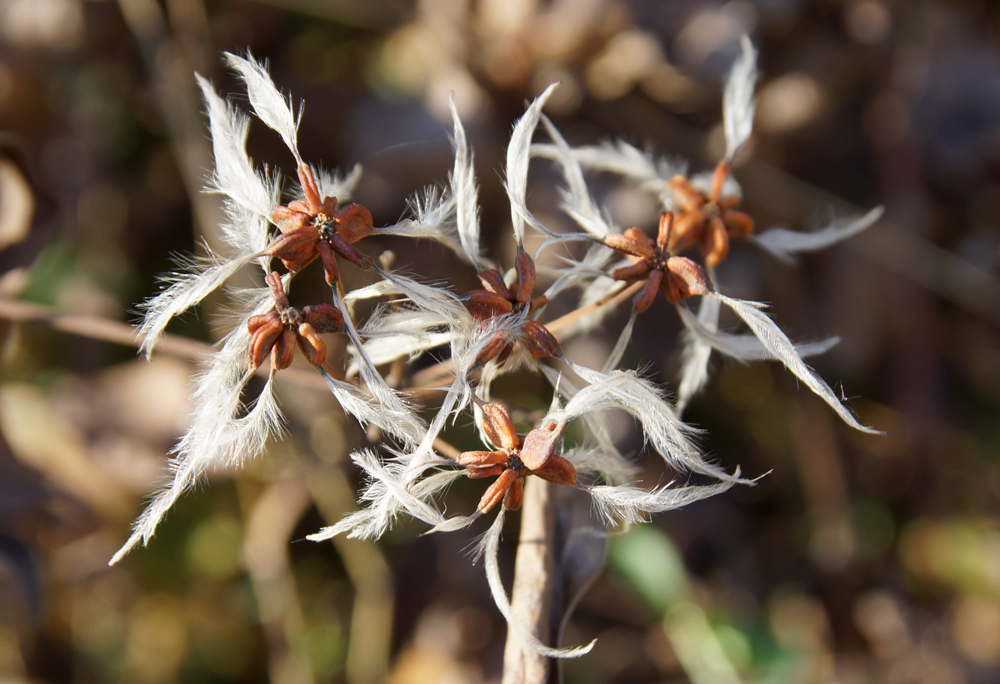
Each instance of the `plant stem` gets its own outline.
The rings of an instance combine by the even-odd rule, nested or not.
[[[511,598],[514,619],[527,628],[543,643],[552,645],[552,606],[555,560],[555,507],[554,486],[539,478],[528,478],[521,514],[521,530],[515,565],[515,574]],[[536,653],[509,629],[504,655],[503,684],[542,684],[548,680],[553,661]]]

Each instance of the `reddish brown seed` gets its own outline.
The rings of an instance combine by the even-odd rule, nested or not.
[[[684,296],[701,295],[709,294],[710,290],[708,282],[708,276],[700,265],[690,259],[683,257],[670,257],[667,262],[667,268],[674,276],[680,290]]]
[[[269,288],[276,308],[279,312],[289,306],[289,302],[285,293],[281,277],[277,272],[272,271],[265,277],[265,281]]]
[[[544,466],[536,470],[532,471],[532,474],[553,483],[565,486],[572,486],[576,484],[577,476],[575,469],[571,462],[559,455],[553,455]]]
[[[492,444],[504,449],[515,449],[520,443],[514,424],[507,409],[499,403],[490,402],[482,405],[484,432]]]
[[[688,212],[681,214],[674,219],[668,248],[676,252],[683,251],[696,241],[700,232],[706,221],[704,213],[699,209],[695,209]]]
[[[478,368],[497,357],[502,363],[507,357],[512,348],[505,334],[501,332],[496,334],[482,349],[477,356],[473,368],[474,369]]]
[[[501,475],[507,469],[505,465],[501,464],[495,465],[473,466],[467,467],[466,476],[471,479],[479,479]]]
[[[520,477],[515,471],[507,469],[491,484],[483,495],[476,509],[482,513],[487,512],[503,499],[511,485],[515,481]]]
[[[674,199],[682,213],[691,211],[701,206],[707,199],[702,193],[695,188],[687,177],[680,175],[675,175],[669,182],[669,186],[674,194]]]
[[[478,320],[485,321],[499,315],[511,313],[513,309],[512,303],[499,294],[484,290],[472,290],[465,294],[465,305],[470,314]]]
[[[522,447],[519,453],[519,457],[526,468],[533,471],[543,466],[554,456],[561,446],[562,431],[556,429],[556,425],[554,423],[547,426],[535,429],[529,432],[524,438]]]
[[[284,328],[282,333],[273,347],[271,354],[273,370],[282,370],[290,366],[293,360],[297,337],[295,330],[288,328]]]
[[[649,278],[646,284],[640,292],[634,297],[633,302],[634,307],[638,313],[643,313],[651,306],[659,290],[660,285],[663,278],[663,273],[659,270],[652,270],[649,274]]]
[[[324,241],[317,241],[317,249],[323,265],[325,278],[328,285],[332,285],[339,281],[339,269],[336,259],[336,255],[330,244]]]
[[[320,366],[325,362],[327,355],[327,349],[325,344],[313,327],[307,321],[299,324],[297,331],[297,339],[298,345],[303,354],[310,363],[315,366]]]
[[[320,194],[311,168],[304,164],[297,165],[297,174],[304,194],[308,203],[307,208],[315,212],[321,207]],[[295,204],[296,202],[290,203]]]
[[[360,268],[367,269],[374,268],[376,262],[372,257],[362,252],[355,247],[342,235],[338,232],[333,234],[329,242],[335,252],[339,254],[352,263]]]
[[[304,318],[317,332],[322,333],[342,332],[344,329],[344,318],[342,312],[336,307],[330,304],[321,304],[304,307],[303,312]]]
[[[608,235],[603,238],[603,244],[617,251],[637,257],[645,259],[651,259],[654,255],[654,250],[650,243],[632,238],[625,235],[618,235]]]
[[[461,466],[487,466],[491,465],[504,464],[510,459],[506,453],[497,451],[470,451],[459,454],[457,461]]]
[[[337,233],[343,237],[348,243],[353,243],[372,234],[373,230],[373,220],[370,211],[360,204],[350,203],[335,212],[334,218],[337,223]]]
[[[487,269],[479,272],[479,277],[486,289],[491,292],[497,294],[504,299],[509,301],[513,298],[512,294],[507,286],[503,277],[499,272],[494,269]]]
[[[247,323],[248,331],[252,334],[256,332],[259,328],[272,321],[274,317],[272,313],[263,314],[252,316],[248,319]]]
[[[713,218],[706,227],[702,238],[700,247],[708,267],[713,269],[728,255],[729,245],[729,238],[726,227],[721,218]]]
[[[518,287],[516,295],[516,300],[522,304],[529,302],[536,283],[536,273],[534,261],[519,245],[516,257],[515,268],[518,280]]]
[[[258,368],[272,349],[280,336],[284,332],[284,327],[274,314],[269,314],[264,317],[272,317],[267,323],[257,329],[251,338],[248,350],[248,363],[254,369]]]
[[[658,232],[656,242],[661,249],[665,249],[669,246],[674,218],[673,214],[669,212],[664,212],[661,215],[658,227]]]
[[[754,220],[747,214],[741,211],[727,210],[723,214],[723,219],[727,228],[731,235],[743,238],[747,237],[753,233],[755,228]]]
[[[725,182],[728,178],[732,169],[730,165],[723,161],[718,164],[713,175],[711,190],[708,198],[714,202],[719,201]]]
[[[643,260],[629,266],[618,268],[612,271],[612,278],[616,280],[628,280],[634,278],[638,278],[645,277],[650,271],[650,266],[648,262]]]
[[[547,305],[550,301],[545,295],[540,295],[530,300],[529,306],[529,313],[533,312],[539,307]]]
[[[503,499],[504,509],[512,511],[518,510],[521,506],[523,501],[523,497],[524,477],[518,476],[511,483]]]
[[[546,357],[558,359],[562,357],[561,347],[555,336],[539,322],[532,320],[526,320],[522,326],[523,336],[522,340],[525,347],[535,359]]]

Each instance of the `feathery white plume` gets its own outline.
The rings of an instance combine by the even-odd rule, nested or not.
[[[731,164],[739,150],[751,136],[756,104],[754,96],[754,88],[758,74],[756,62],[757,54],[748,36],[743,35],[740,40],[741,53],[732,67],[725,87],[723,99],[723,120],[726,143],[725,161]]]
[[[248,130],[248,118],[236,111],[218,96],[208,81],[196,74],[206,105],[213,148],[214,170],[211,178],[212,190],[224,195],[233,206],[226,206],[230,221],[223,226],[225,239],[242,255],[260,252],[268,245],[268,232],[271,213],[278,205],[278,194],[275,182],[268,182],[257,173],[245,149]]]
[[[405,218],[393,225],[374,228],[374,235],[390,235],[415,238],[429,238],[440,242],[464,256],[455,234],[453,226],[455,206],[453,199],[447,192],[433,186],[427,186],[420,192],[413,195],[408,201],[408,211],[413,218]]]
[[[650,491],[635,487],[625,486],[593,486],[585,488],[593,498],[595,507],[608,524],[616,524],[620,521],[626,524],[635,524],[647,522],[649,515],[675,509],[726,491],[735,484],[735,479],[707,486],[685,486],[672,489],[669,484]]]
[[[701,473],[721,480],[745,482],[736,475],[730,475],[717,466],[705,462],[691,441],[698,431],[680,420],[660,392],[648,382],[629,372],[619,370],[604,374],[567,361],[576,373],[591,384],[577,392],[563,408],[550,412],[544,420],[562,426],[589,411],[616,408],[624,410],[640,422],[645,436],[669,466],[682,470]]]
[[[208,256],[202,259],[192,259],[181,265],[186,268],[187,272],[176,272],[163,277],[163,282],[170,285],[157,296],[143,303],[141,307],[145,310],[144,319],[138,332],[142,340],[140,351],[150,357],[155,344],[171,319],[198,303],[216,289],[241,268],[252,261],[258,255],[250,254],[228,261],[223,261],[209,251]]]
[[[880,219],[884,212],[884,207],[878,205],[863,216],[832,221],[828,226],[814,232],[800,232],[777,228],[769,230],[751,239],[772,254],[787,262],[794,262],[794,254],[821,250],[864,231]]]
[[[345,176],[341,176],[340,172],[336,170],[331,172],[321,168],[311,167],[315,178],[320,197],[334,197],[338,199],[338,204],[342,206],[350,201],[362,175],[362,168],[360,164],[356,164]]]
[[[449,183],[456,210],[456,226],[463,253],[470,262],[481,271],[484,266],[480,252],[480,222],[478,198],[478,189],[473,162],[473,155],[469,147],[466,134],[452,96],[449,100],[449,109],[452,115],[453,123],[452,145],[455,153],[454,167],[449,177]]]
[[[304,163],[297,147],[297,134],[299,120],[290,103],[280,92],[274,84],[264,65],[258,62],[251,56],[244,58],[231,53],[225,53],[228,63],[240,76],[246,87],[248,97],[256,115],[260,120],[279,134],[299,164]]]
[[[134,525],[134,532],[124,546],[111,559],[110,564],[117,563],[135,544],[148,542],[162,518],[184,492],[191,488],[210,467],[226,462],[237,464],[261,454],[269,437],[280,430],[281,420],[273,392],[273,383],[270,378],[250,411],[241,416],[243,391],[253,372],[246,369],[246,351],[250,336],[246,326],[247,316],[235,330],[226,337],[220,349],[214,354],[210,367],[199,379],[193,398],[192,424],[174,451],[176,455],[170,466],[173,474],[171,483],[156,495]],[[271,305],[265,290],[263,301],[251,314],[264,313]]]
[[[523,244],[525,226],[526,222],[542,232],[546,232],[528,209],[526,204],[527,181],[530,159],[531,140],[538,123],[542,108],[558,83],[553,83],[546,88],[544,92],[535,99],[515,126],[507,149],[505,185],[510,203],[513,228],[517,244]]]
[[[391,388],[387,385],[368,356],[350,316],[344,315],[345,330],[352,344],[351,350],[355,357],[361,376],[379,407],[378,421],[371,420],[384,431],[393,435],[408,445],[419,443],[425,432],[425,426],[409,405]],[[335,287],[332,293],[334,307],[343,310],[344,307]]]
[[[686,336],[677,395],[676,408],[678,415],[682,414],[689,402],[707,383],[709,375],[708,367],[712,346],[697,334],[691,334]],[[696,321],[706,333],[716,333],[721,307],[721,301],[711,297],[702,297]],[[685,306],[677,306],[686,325],[688,318],[693,318]]]
[[[718,298],[744,321],[762,344],[765,351],[772,358],[780,361],[815,393],[828,403],[847,424],[860,431],[871,434],[883,434],[882,432],[860,424],[847,408],[839,401],[830,386],[804,363],[793,345],[787,337],[771,319],[759,310],[762,304],[730,298],[717,292],[710,295]]]
[[[542,114],[541,121],[554,142],[557,153],[554,158],[560,165],[566,185],[562,190],[561,206],[565,212],[589,234],[598,238],[622,232],[611,224],[596,205],[585,182],[581,166],[574,156],[571,148],[549,119]]]
[[[774,356],[757,336],[748,334],[733,334],[717,331],[718,314],[716,314],[713,325],[709,325],[702,317],[700,309],[698,316],[693,315],[684,305],[677,305],[681,318],[692,338],[721,353],[726,356],[741,361],[773,360]],[[840,340],[839,336],[811,343],[802,343],[793,345],[796,353],[803,358],[822,354],[836,346]],[[714,302],[719,306],[721,301],[713,297],[707,297],[702,300],[702,310],[705,302]]]
[[[654,158],[651,152],[641,150],[626,142],[620,140],[615,142],[607,141],[598,146],[583,146],[572,149],[573,156],[583,168],[610,173],[624,177],[638,183],[640,188],[660,197],[667,211],[672,208],[672,195],[667,184],[674,175],[686,175],[687,163],[681,159]],[[532,146],[532,155],[557,160],[561,153],[555,144],[536,144]]]

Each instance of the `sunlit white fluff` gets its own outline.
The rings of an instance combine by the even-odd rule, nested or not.
[[[775,323],[767,316],[759,310],[764,305],[757,303],[734,299],[718,293],[712,293],[711,296],[718,298],[744,321],[761,343],[765,352],[769,357],[780,361],[815,393],[828,403],[846,423],[857,430],[871,434],[883,434],[878,430],[862,425],[838,399],[828,384],[803,362],[795,347]]]
[[[667,211],[673,207],[672,193],[668,187],[669,180],[675,175],[686,175],[687,163],[682,159],[655,158],[650,151],[643,151],[624,141],[620,140],[613,142],[608,141],[596,146],[580,146],[572,149],[574,158],[583,168],[615,174],[630,179],[642,189],[659,197]],[[532,146],[532,155],[557,160],[561,153],[555,144],[536,144]]]
[[[505,185],[511,207],[511,217],[517,244],[523,244],[525,227],[526,222],[536,228],[541,225],[528,209],[526,204],[527,182],[530,159],[531,141],[539,120],[542,108],[557,84],[551,84],[531,104],[515,126],[507,149]]]
[[[608,525],[623,523],[632,524],[647,522],[649,515],[676,509],[726,491],[737,483],[733,480],[704,486],[684,486],[672,488],[670,484],[650,490],[628,486],[616,486],[598,485],[585,488],[593,498],[595,508]]]
[[[481,257],[479,204],[478,199],[478,185],[476,180],[472,152],[468,144],[467,137],[454,102],[454,96],[448,100],[453,122],[452,144],[455,155],[455,162],[449,180],[451,195],[454,199],[456,226],[463,254],[478,270],[486,266]]]
[[[622,409],[640,422],[645,439],[654,447],[668,465],[679,470],[701,473],[725,481],[743,481],[736,475],[730,475],[717,466],[705,462],[692,442],[698,431],[682,422],[676,415],[661,392],[650,383],[630,372],[618,370],[605,374],[569,362],[574,371],[590,384],[577,392],[563,408],[550,412],[544,420],[563,426],[579,416],[593,410]]]
[[[720,352],[726,356],[741,361],[769,360],[775,358],[756,335],[727,333],[717,330],[718,315],[714,319],[715,325],[708,325],[700,314],[696,317],[684,305],[678,305],[678,310],[687,329],[693,338]],[[836,346],[840,340],[839,336],[811,343],[801,343],[793,345],[796,353],[803,358],[822,354]],[[719,300],[713,297],[705,297],[702,302],[713,302],[721,304]]]
[[[345,331],[352,345],[351,349],[359,368],[360,375],[379,406],[378,422],[374,421],[381,429],[408,444],[417,444],[424,435],[425,427],[423,423],[413,410],[393,389],[388,386],[368,356],[350,316],[344,316]],[[342,309],[343,305],[335,288],[332,293],[334,306]]]
[[[723,99],[723,122],[726,141],[725,161],[731,164],[739,150],[751,136],[756,105],[754,90],[758,74],[757,67],[757,54],[748,36],[744,35],[740,40],[741,53],[732,67],[725,87]]]
[[[301,111],[298,115],[294,112],[290,102],[280,92],[274,84],[264,65],[256,61],[249,55],[245,58],[229,53],[225,53],[228,63],[239,75],[245,84],[249,101],[257,117],[264,123],[279,134],[299,164],[304,163],[297,147],[297,133]]]
[[[559,165],[563,175],[565,186],[561,190],[561,206],[566,213],[592,237],[602,238],[610,234],[616,234],[621,232],[600,210],[594,201],[585,182],[582,169],[571,148],[560,133],[548,118],[543,115],[542,122],[555,145],[557,153],[554,158]]]
[[[771,229],[751,238],[754,242],[779,258],[787,262],[794,262],[794,254],[821,250],[864,231],[879,220],[884,212],[884,207],[879,206],[859,217],[836,219],[824,228],[811,232],[792,231],[778,228]]]
[[[133,533],[122,549],[115,554],[110,563],[117,563],[135,544],[148,542],[163,517],[184,492],[191,488],[210,467],[228,462],[237,465],[260,454],[271,436],[280,431],[281,419],[273,391],[273,383],[270,377],[251,409],[243,415],[242,393],[253,373],[246,366],[246,350],[250,336],[245,324],[249,316],[266,312],[271,306],[268,293],[264,290],[257,307],[224,339],[220,348],[213,356],[210,367],[199,377],[193,396],[192,424],[173,452],[177,454],[171,464],[172,480],[166,488],[157,493],[135,524]]]
[[[385,462],[372,450],[366,449],[351,454],[351,459],[369,476],[369,482],[359,498],[360,509],[347,515],[338,522],[306,537],[312,541],[322,541],[344,533],[348,538],[365,539],[379,538],[389,530],[400,513],[406,513],[432,526],[446,522],[446,518],[433,504],[432,498],[436,492],[445,488],[462,473],[451,478],[423,478],[434,486],[426,486],[416,493],[406,485],[404,474],[409,466],[398,458]]]
[[[266,179],[258,173],[245,149],[249,120],[247,116],[239,113],[218,95],[207,80],[195,74],[206,104],[213,147],[214,167],[211,177],[211,190],[223,195],[226,200],[227,222],[222,226],[225,240],[242,255],[260,252],[268,245],[269,221],[271,214],[278,205],[277,185],[273,178]]]
[[[454,200],[448,192],[432,186],[428,186],[408,199],[408,212],[411,216],[389,226],[374,228],[374,235],[390,235],[414,238],[424,238],[436,240],[461,253],[453,225],[455,207]]]
[[[721,307],[721,303],[718,299],[710,297],[702,297],[696,319],[683,305],[678,306],[685,324],[693,317],[704,335],[687,333],[684,338],[683,360],[677,392],[676,409],[680,416],[692,398],[707,384],[709,376],[709,363],[712,347],[703,337],[717,332]]]
[[[138,333],[142,339],[140,351],[150,357],[158,339],[165,329],[170,320],[198,303],[228,280],[231,276],[253,261],[257,254],[250,254],[230,260],[223,260],[211,252],[206,245],[207,257],[187,260],[179,265],[183,270],[168,274],[161,279],[168,286],[158,295],[143,303],[144,317]]]
[[[342,175],[337,169],[332,171],[317,167],[311,166],[320,196],[337,198],[338,204],[342,205],[350,201],[362,175],[362,168],[360,164],[356,164],[346,175]]]

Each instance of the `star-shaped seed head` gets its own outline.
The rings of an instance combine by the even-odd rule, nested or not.
[[[248,321],[248,329],[251,335],[248,353],[250,366],[255,369],[262,364],[266,356],[270,353],[272,371],[282,370],[291,364],[296,344],[310,363],[319,367],[325,362],[327,354],[326,346],[319,333],[340,332],[344,330],[344,318],[339,309],[329,304],[314,305],[299,309],[291,307],[278,273],[272,272],[266,278],[276,309],[266,314],[252,316]]]
[[[475,479],[497,476],[497,480],[484,493],[476,509],[485,514],[501,501],[507,510],[516,510],[520,508],[523,498],[524,478],[529,475],[535,475],[553,483],[566,486],[574,486],[577,480],[575,468],[569,461],[558,454],[561,447],[562,430],[554,423],[532,430],[522,438],[517,433],[509,413],[501,404],[490,402],[482,405],[484,431],[488,439],[498,449],[494,451],[472,451],[460,453],[457,463],[467,467],[467,477]]]
[[[293,201],[274,210],[271,219],[280,232],[264,252],[269,255],[278,257],[289,270],[298,272],[318,257],[322,260],[327,282],[331,285],[339,280],[339,270],[336,261],[337,254],[361,268],[369,269],[375,266],[374,260],[353,246],[355,242],[371,234],[374,230],[372,217],[368,209],[358,204],[352,203],[338,208],[335,196],[321,199],[312,170],[302,163],[297,172],[306,199]]]
[[[670,242],[671,249],[677,254],[697,243],[709,268],[715,268],[728,254],[730,237],[746,238],[754,231],[754,221],[748,214],[734,209],[741,202],[739,197],[722,197],[723,187],[732,170],[729,164],[720,161],[714,173],[710,192],[706,194],[696,189],[689,179],[680,175],[673,176],[669,184],[679,211]]]
[[[675,255],[672,247],[673,215],[668,212],[661,215],[657,237],[655,241],[640,228],[634,227],[627,230],[621,235],[609,235],[603,238],[603,244],[628,257],[634,264],[613,270],[612,276],[615,280],[636,281],[646,280],[646,285],[633,300],[636,311],[642,313],[650,307],[658,292],[662,293],[671,304],[691,296],[708,294],[710,290],[707,276],[703,268],[690,259]]]
[[[515,265],[517,280],[516,290],[508,287],[502,275],[496,269],[487,269],[478,274],[485,289],[474,289],[465,294],[465,307],[477,321],[484,323],[495,317],[515,313],[525,313],[529,315],[549,302],[545,296],[532,297],[536,276],[535,264],[531,257],[519,245]],[[518,341],[536,359],[544,357],[558,358],[562,355],[561,348],[556,337],[539,322],[526,318],[521,325],[519,337],[509,340],[506,333],[498,333],[476,359],[476,367],[496,358],[501,363],[509,357]]]

